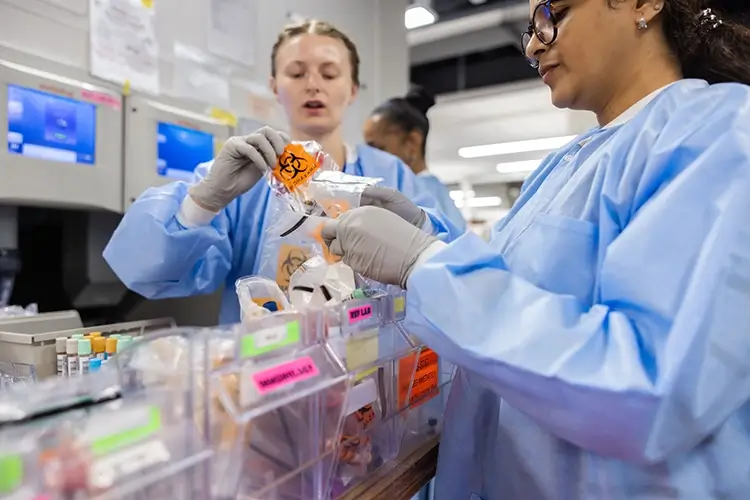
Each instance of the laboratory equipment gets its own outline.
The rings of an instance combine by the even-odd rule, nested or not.
[[[5,127],[6,147],[0,148],[0,202],[15,205],[39,205],[95,209],[122,212],[122,97],[117,93],[94,84],[58,75],[6,60],[0,60],[0,102],[6,103],[0,107],[0,121]]]
[[[129,96],[126,101],[125,130],[125,203],[127,208],[147,188],[160,185],[177,180],[190,181],[193,177],[194,170],[200,164],[211,160],[232,132],[231,128],[222,121],[191,110],[180,108],[167,103],[138,96]]]
[[[83,327],[78,311],[65,311],[54,313],[43,313],[36,316],[20,318],[10,318],[0,322],[0,363],[5,363],[5,367],[12,367],[15,372],[22,369],[31,374],[28,378],[39,380],[57,375],[57,338],[73,339],[74,335],[82,335],[91,332],[100,332],[107,336],[127,332],[138,338],[145,333],[174,326],[174,321],[169,318],[130,322],[92,327]],[[76,342],[74,354],[78,356],[78,346]]]

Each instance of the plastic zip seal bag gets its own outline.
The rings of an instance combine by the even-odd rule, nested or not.
[[[321,247],[322,241],[319,235],[326,217],[304,215],[287,210],[280,210],[276,221],[269,227],[265,236],[264,247],[266,251],[262,251],[257,274],[264,277],[274,279],[282,291],[287,291],[291,277],[300,265],[316,255],[322,255],[327,248]]]
[[[310,183],[320,171],[337,171],[341,169],[316,141],[307,141],[305,142],[294,142],[287,145],[274,168],[270,170],[267,176],[270,187],[275,194],[285,200],[294,212],[309,213],[314,203],[306,194],[306,190]]]
[[[357,176],[338,171],[321,171],[310,183],[307,189],[307,195],[319,205],[328,217],[336,218],[346,211],[359,207],[362,192],[369,186],[375,186],[384,179]]]
[[[255,276],[251,276],[241,278],[236,281],[235,286],[239,301],[242,315],[242,322],[272,312],[276,312],[289,309],[290,305],[289,302],[278,284],[269,279]]]

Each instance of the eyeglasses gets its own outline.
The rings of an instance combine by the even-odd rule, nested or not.
[[[556,40],[558,32],[557,25],[557,21],[551,7],[552,0],[547,0],[538,4],[535,8],[528,28],[522,35],[522,49],[525,56],[530,65],[536,69],[539,65],[539,61],[535,58],[526,55],[527,48],[534,34],[542,44],[549,46]]]

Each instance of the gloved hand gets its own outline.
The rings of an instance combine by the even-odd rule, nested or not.
[[[373,206],[385,209],[396,214],[417,228],[422,228],[426,220],[427,216],[424,211],[408,199],[405,195],[394,189],[375,186],[369,186],[364,189],[359,202],[361,206]]]
[[[290,140],[289,136],[268,127],[264,127],[244,137],[231,137],[224,145],[214,161],[206,177],[190,188],[189,193],[192,198],[200,207],[213,212],[219,212],[238,196],[250,190],[262,177],[266,171],[274,167],[279,157]]]
[[[422,231],[392,212],[376,207],[368,206],[351,210],[342,214],[339,218],[326,221],[322,229],[322,236],[331,254],[342,257],[344,262],[361,275],[385,284],[395,284],[405,288],[409,276],[419,256],[438,239]]]

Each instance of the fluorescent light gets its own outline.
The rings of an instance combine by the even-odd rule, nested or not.
[[[475,208],[490,207],[501,206],[502,202],[502,198],[495,196],[490,196],[486,197],[478,197],[468,198],[468,203],[466,204],[468,207]],[[459,208],[464,208],[465,204],[463,199],[454,200],[455,205]]]
[[[430,9],[421,5],[413,5],[406,9],[404,20],[406,29],[414,29],[430,25],[435,23],[437,19],[436,14]]]
[[[544,151],[557,149],[565,145],[577,136],[564,136],[509,142],[459,148],[458,154],[463,158],[474,158],[540,151]]]
[[[454,200],[464,199],[466,197],[470,197],[468,198],[474,197],[475,193],[473,190],[464,191],[462,190],[454,190],[449,192],[449,196]]]
[[[538,168],[542,160],[526,160],[528,161],[506,162],[497,164],[496,169],[499,173],[505,174],[522,173],[529,173]]]

